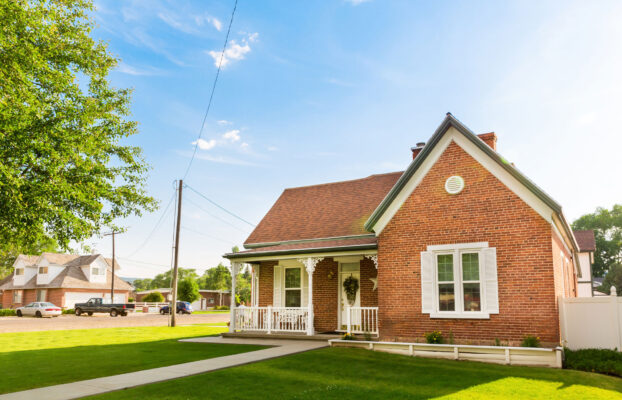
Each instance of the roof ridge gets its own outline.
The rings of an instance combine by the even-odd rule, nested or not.
[[[363,178],[359,178],[340,181],[330,182],[310,185],[300,186],[285,188],[284,191],[296,189],[309,188],[315,187],[332,185],[345,183],[366,180],[371,178],[376,177],[395,174],[403,174],[405,171],[395,171],[393,172],[384,173],[378,174],[373,174]]]

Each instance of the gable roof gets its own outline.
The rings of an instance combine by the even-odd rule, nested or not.
[[[112,277],[111,271],[107,270],[106,282],[89,282],[80,266],[67,266],[50,282],[46,284],[36,284],[37,274],[23,285],[13,285],[13,279],[6,279],[0,282],[0,290],[52,288],[92,289],[96,289],[109,290],[111,285]],[[115,290],[131,290],[132,286],[115,275]],[[12,278],[11,274],[8,278]]]
[[[578,247],[571,230],[563,215],[561,206],[551,197],[500,155],[450,113],[447,113],[445,118],[427,143],[420,152],[372,214],[366,222],[364,226],[366,230],[373,231],[376,224],[391,204],[424,162],[447,131],[452,127],[472,143],[506,171],[514,178],[525,187],[554,212],[560,220],[566,234],[571,242],[573,248],[577,251]]]
[[[400,177],[402,172],[384,174],[373,175],[362,179],[285,189],[276,202],[247,239],[244,246],[250,248],[277,244],[290,241],[326,238],[340,238],[370,234],[365,230],[364,223]]]
[[[591,252],[596,250],[595,236],[593,230],[577,230],[573,232],[581,252]]]

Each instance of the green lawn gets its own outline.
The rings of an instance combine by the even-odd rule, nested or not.
[[[263,348],[259,346],[237,345],[227,345],[179,342],[178,339],[220,334],[227,328],[200,326],[118,328],[56,331],[28,332],[0,334],[0,369],[2,376],[0,380],[0,393],[4,393],[81,380],[170,365],[250,351]]]
[[[622,379],[601,375],[576,371],[540,368],[516,367],[470,362],[429,359],[374,352],[362,349],[328,348],[262,362],[92,397],[99,399],[134,399],[147,398],[170,399],[240,399],[249,398],[310,399],[426,399],[430,398],[459,399],[622,399]]]

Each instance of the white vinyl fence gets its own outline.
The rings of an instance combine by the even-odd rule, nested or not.
[[[563,344],[570,349],[599,348],[606,349],[616,349],[622,352],[622,297],[617,297],[615,287],[611,287],[611,296],[605,296],[581,298],[559,298],[560,320]]]

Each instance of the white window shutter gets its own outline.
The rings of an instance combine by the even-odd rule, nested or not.
[[[282,266],[275,265],[273,275],[274,275],[273,296],[273,302],[272,307],[281,307],[282,279],[282,270],[283,270]]]
[[[485,302],[486,312],[493,314],[499,314],[498,286],[496,248],[486,248],[482,250],[483,258],[485,294]]]
[[[421,281],[422,303],[422,313],[434,313],[434,296],[435,291],[434,288],[434,252],[421,252]]]
[[[308,291],[309,287],[308,274],[305,268],[302,268],[301,271],[302,288],[301,295],[301,306],[303,307],[307,307],[308,305]]]

